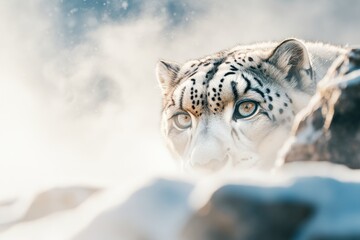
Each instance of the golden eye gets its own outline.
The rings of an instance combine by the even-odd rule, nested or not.
[[[245,100],[247,101],[243,101],[236,103],[236,104],[233,116],[234,120],[239,119],[249,118],[255,115],[258,111],[258,103],[254,101],[250,100]]]
[[[179,114],[178,114],[173,117],[175,126],[179,129],[182,130],[186,129],[190,127],[191,127],[192,122],[191,117],[189,114],[185,113],[181,113]]]

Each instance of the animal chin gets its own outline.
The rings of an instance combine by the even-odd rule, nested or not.
[[[255,167],[259,161],[259,157],[255,154],[250,154],[252,155],[243,156],[239,156],[235,158],[234,159],[232,162],[233,167],[236,168],[248,168]]]

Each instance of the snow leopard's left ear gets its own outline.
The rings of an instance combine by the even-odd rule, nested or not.
[[[178,64],[161,60],[157,63],[156,70],[157,79],[158,81],[163,94],[165,94],[174,86],[180,67]]]
[[[296,39],[287,39],[278,45],[272,52],[268,60],[272,64],[287,74],[285,80],[295,87],[302,90],[307,92],[312,93],[313,85],[314,84],[313,77],[313,72],[309,55],[308,51],[306,47],[303,43]]]

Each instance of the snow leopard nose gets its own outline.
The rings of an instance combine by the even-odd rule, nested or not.
[[[191,160],[191,166],[196,169],[210,171],[216,171],[221,169],[227,162],[228,161],[227,152],[222,149],[221,144],[217,139],[215,139],[211,141],[208,140],[204,143],[198,146],[194,147],[193,151],[192,152],[190,162]]]

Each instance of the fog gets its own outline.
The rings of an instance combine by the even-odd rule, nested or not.
[[[181,1],[169,0],[156,1],[134,0],[130,1],[100,0],[35,0],[27,1],[14,0],[0,2],[0,108],[0,197],[58,184],[83,183],[110,186],[120,186],[152,176],[176,172],[177,167],[165,148],[159,130],[161,97],[155,76],[155,64],[160,58],[181,62],[239,44],[263,41],[282,40],[290,36],[312,41],[321,41],[344,45],[358,43],[360,36],[360,17],[358,13],[360,2],[355,0],[343,1],[285,1]]]

